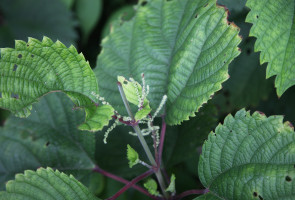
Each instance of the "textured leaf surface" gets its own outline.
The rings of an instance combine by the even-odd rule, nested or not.
[[[29,36],[41,40],[45,35],[53,40],[59,40],[68,45],[76,43],[77,35],[75,28],[76,23],[70,10],[66,8],[66,7],[61,0],[25,0],[27,1],[19,0],[0,0],[0,9],[3,16],[2,21],[3,22],[0,27],[0,43],[1,47],[6,46],[12,47],[15,39],[22,40],[26,40]]]
[[[209,192],[210,193],[208,193],[204,195],[202,195],[194,199],[195,200],[222,200],[222,198],[220,198],[213,194]]]
[[[252,115],[244,110],[240,110],[234,117],[230,115],[225,120],[223,125],[219,125],[214,132],[210,133],[208,141],[205,142],[199,164],[199,173],[200,179],[204,186],[209,189],[212,193],[223,199],[294,199],[295,195],[295,153],[294,149],[295,145],[295,134],[293,129],[288,122],[283,123],[283,116],[272,116],[268,118],[263,114],[256,112]]]
[[[108,123],[111,118],[113,109],[109,106],[105,107],[97,107],[94,102],[98,101],[92,93],[98,93],[97,83],[96,78],[92,70],[82,54],[78,54],[77,50],[72,46],[66,48],[62,43],[58,41],[54,43],[49,38],[45,37],[42,42],[30,37],[28,43],[21,41],[16,41],[15,49],[5,48],[1,48],[0,71],[1,80],[0,85],[1,96],[0,101],[0,107],[7,109],[11,111],[20,117],[27,117],[30,113],[32,103],[36,102],[42,96],[50,92],[59,91],[64,92],[73,100],[77,107],[85,108],[86,114],[86,122],[81,128],[84,130],[98,130]]]
[[[277,94],[280,96],[290,87],[295,84],[295,45],[295,0],[263,0],[259,1],[253,0],[248,0],[246,6],[248,6],[251,10],[247,17],[246,21],[252,23],[253,25],[250,32],[250,36],[255,36],[257,39],[255,46],[255,51],[261,51],[260,59],[261,63],[269,62],[266,73],[266,78],[276,75],[275,85],[277,89]]]
[[[60,173],[58,170],[54,171],[50,168],[45,169],[41,168],[36,171],[37,172],[29,170],[25,171],[24,174],[16,174],[15,180],[7,182],[6,188],[6,192],[0,192],[0,200],[25,200],[40,199],[49,200],[53,199],[76,200],[98,200],[89,190],[72,176],[73,175],[68,176],[64,173]]]
[[[222,8],[216,6],[216,1],[212,0],[175,0],[171,1],[157,0],[151,0],[144,6],[139,7],[135,17],[131,21],[114,25],[112,33],[102,42],[103,52],[99,55],[95,72],[97,76],[101,95],[105,97],[120,112],[124,112],[124,107],[119,95],[116,84],[117,75],[121,75],[125,77],[132,77],[137,81],[141,79],[141,73],[145,74],[146,81],[150,88],[149,98],[153,110],[157,108],[163,96],[168,94],[168,100],[166,105],[167,121],[170,125],[179,124],[194,114],[203,103],[207,102],[211,95],[221,88],[221,83],[228,78],[227,69],[231,60],[239,54],[237,47],[240,41],[238,34],[239,30],[236,26],[229,24],[226,19],[227,15],[226,11]]]
[[[33,105],[32,114],[27,118],[20,118],[12,117],[7,120],[4,126],[0,128],[0,190],[4,189],[4,183],[13,178],[16,173],[22,173],[28,169],[34,170],[40,167],[51,167],[60,170],[64,172],[73,174],[80,180],[90,173],[94,166],[95,135],[91,133],[79,131],[76,127],[83,121],[84,115],[82,111],[72,111],[73,103],[63,93],[52,93],[41,99],[41,101]]]

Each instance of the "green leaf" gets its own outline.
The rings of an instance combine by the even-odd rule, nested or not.
[[[77,16],[80,22],[80,25],[82,29],[84,43],[88,37],[92,30],[94,28],[100,17],[102,9],[102,1],[100,0],[76,0],[76,8]]]
[[[97,83],[96,78],[92,70],[82,54],[78,54],[77,50],[72,46],[66,48],[60,41],[53,42],[45,36],[41,42],[30,37],[28,43],[17,40],[15,45],[15,49],[5,48],[1,48],[0,71],[1,80],[0,85],[1,92],[0,107],[10,110],[18,117],[25,117],[29,116],[32,104],[40,98],[50,92],[60,91],[66,93],[73,101],[77,107],[85,108],[86,116],[85,122],[80,129],[93,131],[100,130],[103,126],[108,125],[110,119],[113,114],[113,108],[110,106],[96,106],[97,99],[93,93],[98,93]]]
[[[11,47],[14,45],[14,39],[22,40],[26,40],[29,36],[41,40],[45,35],[55,41],[57,39],[68,45],[72,44],[75,45],[78,37],[75,27],[77,23],[74,19],[72,13],[64,4],[61,0],[25,0],[27,1],[19,0],[1,0],[0,5],[1,15],[4,22],[0,27],[0,46]]]
[[[222,200],[222,198],[220,198],[210,192],[208,193],[207,193],[198,197],[192,200]]]
[[[156,196],[159,195],[159,192],[157,191],[158,187],[157,182],[153,179],[149,179],[144,183],[144,187],[147,189],[149,193]]]
[[[134,16],[135,12],[134,6],[130,5],[125,5],[127,6],[120,7],[119,9],[112,13],[112,14],[108,19],[102,31],[102,38],[105,38],[111,31],[113,24],[120,23],[124,22],[129,20]]]
[[[276,75],[275,84],[277,89],[277,93],[280,97],[287,89],[295,84],[295,48],[294,50],[295,42],[295,23],[294,19],[295,15],[295,0],[263,0],[259,1],[253,0],[248,0],[246,6],[248,6],[251,10],[246,19],[246,21],[252,23],[253,25],[250,32],[250,36],[255,36],[257,39],[255,46],[255,51],[261,51],[260,58],[260,62],[263,63],[269,62],[266,73],[266,78]]]
[[[175,185],[175,180],[176,178],[174,174],[172,174],[170,179],[170,183],[166,190],[168,192],[175,193],[176,192]]]
[[[171,1],[161,0],[151,0],[144,6],[139,7],[135,16],[131,21],[125,22],[121,25],[118,23],[113,26],[112,33],[102,41],[102,53],[99,55],[95,72],[97,77],[101,95],[105,97],[119,112],[124,112],[124,105],[120,99],[115,82],[118,75],[126,77],[132,77],[137,81],[141,79],[141,73],[145,74],[146,81],[150,88],[150,92],[148,98],[152,109],[156,110],[161,101],[162,97],[167,93],[168,99],[166,104],[167,122],[170,125],[180,124],[184,120],[188,120],[190,116],[195,116],[195,112],[200,108],[202,104],[206,103],[215,92],[221,89],[221,83],[225,81],[228,77],[228,65],[239,53],[237,46],[241,40],[238,35],[239,29],[226,21],[227,13],[224,8],[216,6],[216,0],[175,0]]]
[[[73,104],[65,94],[59,93],[51,93],[43,98],[37,103],[33,105],[32,114],[27,118],[22,118],[10,117],[5,123],[4,127],[0,127],[0,190],[4,189],[4,183],[13,178],[16,173],[20,173],[28,169],[35,170],[40,167],[51,167],[62,171],[68,174],[73,174],[80,180],[90,174],[95,165],[94,159],[95,145],[95,135],[91,133],[79,131],[76,127],[83,121],[84,115],[82,111],[72,111]]]
[[[125,94],[128,101],[129,102],[135,105],[140,107],[140,100],[142,103],[142,108],[136,112],[135,116],[135,120],[140,120],[146,117],[151,111],[151,109],[149,105],[149,102],[146,97],[144,97],[142,96],[146,94],[142,94],[143,89],[141,85],[138,82],[134,81],[129,81],[122,76],[118,76],[118,80],[121,84],[123,88]],[[143,103],[142,101],[143,98]]]
[[[214,194],[223,199],[294,199],[295,195],[295,172],[294,168],[295,158],[295,134],[292,126],[287,122],[283,123],[283,116],[272,116],[268,118],[263,114],[256,112],[251,115],[244,110],[240,110],[234,117],[230,115],[226,117],[223,125],[217,126],[215,132],[210,133],[208,140],[204,143],[199,164],[199,176],[202,183],[207,188]]]
[[[6,192],[0,192],[0,199],[5,200],[21,200],[44,199],[58,199],[73,200],[71,199],[80,200],[98,200],[89,190],[72,176],[73,175],[68,176],[64,173],[60,173],[58,170],[54,171],[50,168],[41,168],[36,171],[37,172],[29,170],[25,171],[24,174],[17,174],[14,181],[9,181],[6,185]]]
[[[137,152],[128,144],[127,147],[127,158],[129,161],[129,166],[131,169],[134,165],[138,164],[139,160],[139,157]]]

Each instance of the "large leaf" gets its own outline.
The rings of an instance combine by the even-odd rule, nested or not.
[[[29,170],[25,171],[24,174],[17,174],[14,181],[9,181],[6,185],[6,192],[0,192],[0,200],[23,200],[42,199],[49,200],[56,199],[73,200],[71,199],[80,200],[98,200],[89,190],[72,176],[73,175],[68,176],[65,174],[58,171],[54,171],[50,168],[45,169],[41,168],[36,171],[37,172]]]
[[[45,36],[49,37],[54,40],[58,39],[67,45],[74,44],[77,38],[77,34],[75,28],[76,23],[70,10],[59,0],[25,0],[27,1],[19,0],[0,0],[0,8],[3,19],[0,21],[4,22],[0,24],[0,45],[12,47],[15,39],[20,40],[25,40],[29,37],[33,37],[40,40]]]
[[[294,199],[295,195],[295,171],[294,167],[295,159],[295,134],[293,128],[288,122],[283,123],[283,116],[272,116],[268,118],[263,114],[256,112],[252,115],[244,110],[240,110],[234,117],[230,115],[226,118],[223,125],[219,125],[214,132],[210,133],[208,141],[204,142],[199,164],[199,174],[201,182],[215,195],[223,199],[266,199],[270,200],[279,199]]]
[[[111,106],[106,105],[97,107],[94,102],[98,101],[94,94],[98,93],[97,83],[96,78],[92,70],[82,54],[78,54],[77,50],[72,46],[66,48],[62,43],[58,41],[54,43],[49,38],[45,37],[42,42],[30,37],[28,43],[21,41],[16,41],[15,49],[5,48],[1,48],[0,71],[1,78],[0,85],[1,96],[0,101],[0,107],[7,109],[11,111],[20,117],[27,117],[30,113],[31,105],[44,95],[50,92],[59,91],[65,92],[75,103],[77,107],[81,107],[85,108],[86,114],[86,121],[80,128],[84,130],[100,130],[105,125],[107,125],[113,114],[113,110]]]
[[[223,7],[216,7],[216,0],[174,0],[170,1],[160,0],[151,0],[144,6],[140,6],[137,11],[136,15],[130,22],[124,22],[122,26],[118,23],[113,26],[112,32],[108,37],[104,39],[102,44],[103,48],[101,53],[98,58],[96,72],[101,95],[105,97],[120,112],[125,111],[124,106],[118,92],[116,83],[117,75],[121,75],[125,77],[133,77],[138,83],[141,78],[141,73],[145,74],[146,82],[150,87],[150,93],[148,97],[151,104],[151,108],[155,110],[158,106],[163,96],[168,94],[168,100],[166,105],[167,119],[168,124],[172,125],[179,124],[184,120],[189,119],[189,116],[193,116],[203,103],[207,102],[211,95],[221,88],[221,83],[228,78],[227,69],[231,60],[239,54],[237,46],[241,40],[238,36],[239,28],[226,21],[227,14]]]
[[[16,173],[23,173],[24,170],[30,169],[34,170],[40,167],[51,167],[67,173],[75,174],[76,178],[81,179],[91,172],[94,167],[95,135],[91,133],[79,131],[76,127],[82,122],[84,116],[83,112],[71,110],[73,105],[69,99],[63,93],[53,93],[46,96],[38,103],[33,106],[32,114],[27,118],[20,118],[12,117],[7,120],[4,127],[0,129],[0,189],[4,189],[4,183],[13,178]]]
[[[295,43],[295,0],[262,0],[258,1],[254,0],[248,0],[246,6],[248,6],[251,10],[247,17],[246,21],[254,24],[253,25],[250,32],[250,36],[258,37],[255,46],[255,51],[261,51],[260,61],[263,63],[269,62],[266,73],[266,78],[276,75],[275,85],[277,89],[277,94],[280,96],[290,87],[295,84],[295,47],[294,49]]]

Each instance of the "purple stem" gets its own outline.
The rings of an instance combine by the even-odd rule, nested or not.
[[[189,190],[182,193],[173,198],[173,200],[178,200],[190,195],[199,194],[205,194],[210,191],[208,190],[210,189],[196,189],[192,190]]]
[[[93,170],[95,172],[101,173],[103,175],[117,181],[122,183],[127,184],[129,183],[129,181],[125,179],[108,172],[102,169],[98,166],[95,166]],[[130,187],[132,187],[140,192],[153,199],[157,199],[147,191],[144,189],[134,184]]]
[[[115,200],[117,198],[127,190],[139,181],[149,176],[154,173],[153,170],[149,170],[144,173],[138,176],[131,181],[118,191],[116,194],[106,200]]]
[[[159,149],[158,154],[158,158],[156,158],[157,160],[158,167],[160,167],[161,166],[162,158],[163,149],[165,137],[166,129],[165,115],[162,115],[162,127],[160,137]]]

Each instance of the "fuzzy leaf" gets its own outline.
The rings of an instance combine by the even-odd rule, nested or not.
[[[188,120],[190,116],[194,116],[196,111],[205,103],[209,100],[212,94],[221,89],[221,83],[225,81],[228,77],[228,65],[239,53],[237,46],[241,40],[238,36],[239,28],[227,22],[227,13],[224,8],[216,6],[216,0],[174,0],[170,1],[162,0],[151,0],[144,6],[140,6],[135,16],[131,21],[125,22],[121,25],[118,23],[114,25],[111,34],[103,40],[102,47],[102,53],[98,56],[97,66],[95,70],[101,94],[120,112],[124,112],[124,105],[120,100],[115,82],[118,75],[126,77],[132,77],[137,81],[141,79],[141,73],[145,74],[146,81],[150,88],[150,92],[148,98],[152,109],[156,110],[161,101],[162,97],[167,93],[168,99],[166,107],[168,125],[180,124],[184,120]]]
[[[20,173],[28,169],[35,170],[40,167],[51,167],[62,171],[68,174],[74,174],[76,178],[80,180],[85,178],[91,172],[95,165],[94,157],[95,147],[95,135],[91,133],[79,131],[76,127],[83,121],[84,115],[82,111],[72,111],[73,104],[65,94],[61,93],[51,93],[43,98],[37,103],[33,105],[32,114],[27,118],[18,118],[11,116],[5,123],[4,127],[0,127],[0,190],[4,189],[4,183],[14,177],[16,173]]]
[[[199,164],[199,177],[204,186],[209,189],[212,193],[223,199],[266,199],[270,200],[281,199],[294,199],[295,195],[295,172],[294,168],[295,158],[295,134],[293,128],[288,122],[283,123],[283,116],[272,116],[268,118],[263,114],[256,112],[252,115],[244,110],[240,110],[234,117],[230,115],[226,118],[223,125],[219,125],[214,132],[210,133],[208,140],[204,143]]]
[[[97,83],[96,78],[92,70],[82,54],[78,54],[77,50],[72,45],[68,48],[58,41],[55,43],[45,36],[41,42],[30,37],[28,43],[17,40],[15,45],[15,49],[5,48],[1,48],[0,71],[1,80],[0,85],[1,96],[0,101],[0,107],[10,110],[18,117],[28,117],[33,103],[43,96],[50,92],[60,91],[66,93],[78,107],[85,108],[86,116],[86,120],[84,124],[81,128],[93,131],[102,129],[104,125],[107,125],[113,113],[111,107],[97,107],[94,102],[98,101],[92,93],[98,93]]]
[[[43,199],[48,200],[52,199],[56,199],[73,200],[71,199],[80,200],[98,200],[85,186],[75,179],[72,175],[68,176],[64,173],[60,173],[58,170],[54,171],[50,168],[41,168],[36,171],[37,172],[29,170],[25,171],[24,174],[17,174],[14,181],[9,181],[6,185],[6,192],[0,192],[0,200],[22,200]]]
[[[269,62],[266,73],[266,78],[276,75],[275,84],[277,90],[277,94],[280,96],[291,86],[295,85],[295,47],[294,49],[295,43],[295,0],[262,0],[258,1],[254,0],[248,0],[246,6],[248,6],[251,10],[246,19],[246,21],[252,23],[253,25],[250,32],[250,36],[255,36],[257,39],[255,46],[255,51],[261,51],[260,58],[260,62],[263,63]]]
[[[149,179],[144,183],[144,187],[147,189],[149,193],[156,196],[159,195],[159,192],[157,191],[158,187],[157,182],[153,179]]]
[[[131,169],[134,165],[138,164],[139,160],[139,157],[137,152],[128,144],[127,147],[127,158],[129,161],[129,166]]]

